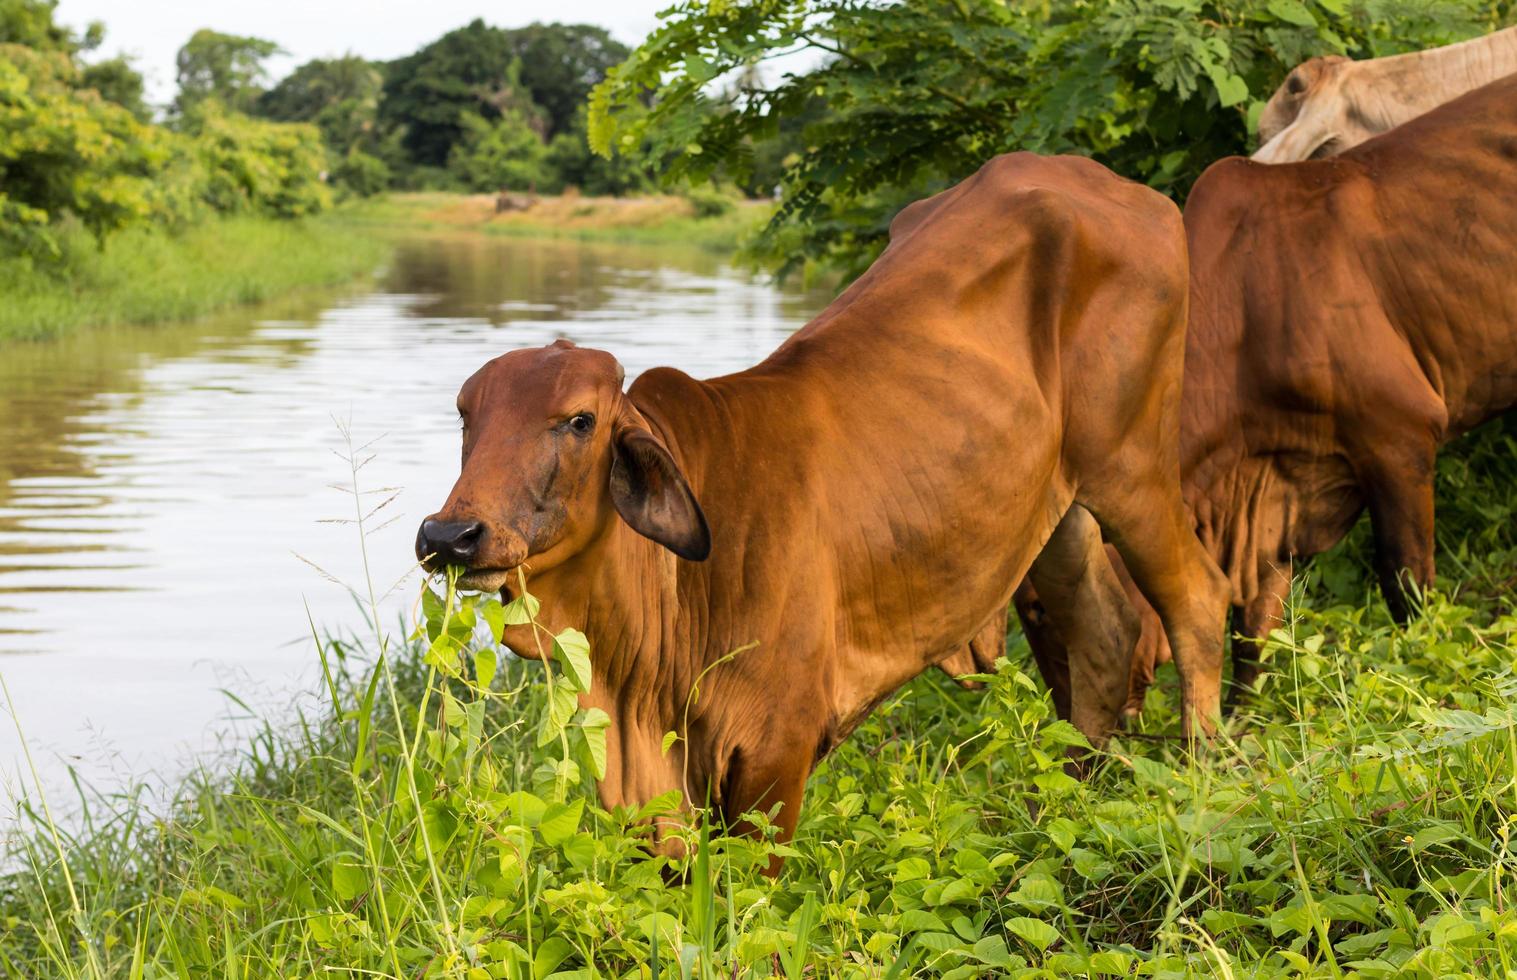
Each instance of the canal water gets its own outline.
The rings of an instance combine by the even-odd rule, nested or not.
[[[82,332],[57,343],[0,347],[0,676],[10,693],[0,717],[0,800],[30,782],[22,750],[23,736],[48,788],[66,787],[70,769],[106,792],[137,780],[157,783],[238,744],[260,717],[285,717],[316,696],[320,676],[311,629],[369,636],[358,595],[374,582],[385,627],[396,630],[418,594],[411,548],[417,522],[442,502],[458,471],[457,387],[482,362],[509,349],[567,338],[614,352],[632,375],[668,363],[704,377],[756,363],[825,304],[827,295],[777,288],[697,250],[468,236],[405,241],[372,287],[301,297],[186,324]],[[353,454],[365,511],[393,498],[369,522],[367,571],[354,524]]]

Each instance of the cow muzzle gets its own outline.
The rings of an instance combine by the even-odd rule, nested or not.
[[[465,570],[457,582],[460,588],[485,592],[499,591],[507,582],[513,569],[526,557],[515,553],[519,548],[506,549],[512,552],[507,562],[491,562],[491,552],[499,549],[491,547],[490,531],[481,520],[446,520],[430,518],[421,523],[415,546],[416,554],[424,569],[431,573],[450,566],[460,567]]]

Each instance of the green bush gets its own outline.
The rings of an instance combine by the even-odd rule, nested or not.
[[[697,217],[705,218],[720,217],[729,213],[735,208],[736,204],[732,197],[709,185],[696,185],[683,190],[681,196],[692,205]]]
[[[213,100],[200,103],[186,119],[192,150],[200,168],[201,196],[215,210],[222,213],[253,213],[279,217],[298,217],[316,213],[331,207],[332,195],[323,178],[327,162],[319,131],[309,124],[272,123],[227,111]]]
[[[71,214],[97,235],[165,215],[166,197],[156,179],[171,154],[172,135],[142,123],[130,111],[88,90],[75,90],[76,69],[66,54],[41,52],[14,45],[0,45],[0,246],[39,257],[58,256],[58,241],[49,223],[56,215]]]
[[[468,190],[477,192],[541,190],[546,191],[556,190],[555,175],[548,165],[548,150],[533,120],[523,111],[508,108],[492,121],[472,113],[465,113],[462,119],[463,136],[453,148],[448,161],[449,172]]]
[[[588,132],[595,150],[641,158],[674,185],[723,173],[742,184],[775,162],[753,149],[784,135],[794,146],[780,173],[784,203],[755,247],[756,256],[783,269],[817,261],[857,272],[883,247],[890,218],[901,206],[965,178],[992,155],[1017,149],[1092,156],[1120,173],[1182,198],[1199,172],[1220,157],[1245,151],[1261,105],[1291,67],[1314,54],[1376,56],[1434,46],[1489,31],[1512,12],[1505,0],[1051,0],[1035,3],[965,0],[745,0],[721,3],[687,1],[673,6],[658,29],[594,91]],[[810,72],[756,74],[751,67],[777,53],[809,49],[822,63]],[[813,119],[796,134],[785,123]]]
[[[346,193],[362,197],[372,196],[384,192],[390,185],[393,173],[383,160],[355,148],[351,150],[338,162],[331,175],[332,183]]]
[[[318,131],[313,126],[267,122],[227,111],[212,99],[201,103],[183,119],[180,133],[143,122],[128,108],[104,98],[88,84],[70,53],[0,44],[0,254],[25,254],[42,261],[62,259],[59,228],[76,221],[101,240],[124,228],[151,224],[178,227],[201,218],[207,211],[286,217],[306,216],[330,208],[332,195],[322,176],[328,165]]]

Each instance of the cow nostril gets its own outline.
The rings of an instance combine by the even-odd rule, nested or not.
[[[454,539],[456,544],[465,544],[476,545],[483,534],[484,526],[482,522],[475,520],[467,523],[460,527]]]
[[[430,519],[423,522],[419,531],[416,547],[418,558],[424,560],[430,557],[443,564],[469,563],[477,553],[485,531],[484,523],[477,520],[452,522]]]

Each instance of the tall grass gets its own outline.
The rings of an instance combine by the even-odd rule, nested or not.
[[[169,819],[153,819],[128,796],[55,834],[37,801],[27,801],[0,882],[0,974],[22,977],[587,977],[910,976],[1396,977],[1507,976],[1517,967],[1513,816],[1517,811],[1517,626],[1503,582],[1517,537],[1517,444],[1497,427],[1466,441],[1439,468],[1443,566],[1475,586],[1445,580],[1406,629],[1391,624],[1362,564],[1363,532],[1303,575],[1287,627],[1272,634],[1261,692],[1213,753],[1193,759],[1166,735],[1178,731],[1174,673],[1167,667],[1136,732],[1116,740],[1088,780],[1066,776],[1063,751],[1080,736],[1056,720],[1018,639],[983,693],[967,692],[925,675],[884,704],[812,777],[798,836],[790,845],[715,837],[709,825],[690,831],[686,858],[650,857],[640,814],[603,811],[590,788],[597,720],[572,710],[580,652],[569,635],[545,665],[497,658],[487,633],[534,610],[428,590],[421,627],[410,639],[323,640],[329,703],[323,715],[265,729],[230,774],[199,773],[186,782]],[[789,857],[777,882],[759,873],[774,851]]]
[[[248,217],[213,219],[178,232],[155,228],[134,228],[116,234],[102,245],[78,228],[63,234],[64,259],[59,265],[39,265],[24,257],[0,259],[0,342],[43,339],[79,327],[148,323],[190,318],[233,305],[260,301],[301,287],[336,284],[376,270],[389,249],[382,239],[351,223],[343,212],[317,218],[293,221]]]

